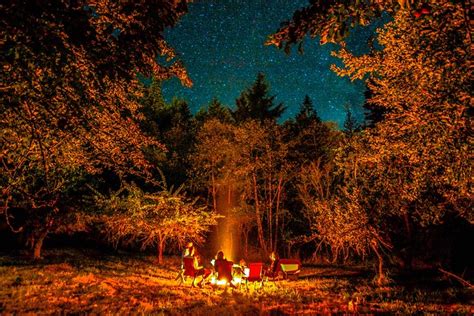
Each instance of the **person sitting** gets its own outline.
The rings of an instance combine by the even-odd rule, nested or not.
[[[270,263],[265,273],[265,275],[269,277],[274,278],[277,276],[277,272],[279,261],[279,259],[277,253],[273,251],[270,255],[269,257],[270,259]]]
[[[248,269],[246,261],[243,259],[242,258],[239,262],[238,266],[235,266],[234,269],[234,276],[240,277],[241,278],[248,275]]]
[[[210,276],[211,272],[211,270],[207,268],[206,269],[203,265],[201,256],[197,253],[195,253],[194,258],[194,268],[196,271],[196,277],[201,276],[203,276],[202,277],[201,281],[196,284],[200,287],[202,287],[204,281]]]
[[[195,254],[195,250],[193,242],[188,242],[183,252],[182,257],[193,257]]]
[[[215,273],[217,273],[217,280],[224,280],[228,281],[228,282],[232,288],[236,288],[236,287],[232,282],[232,269],[231,265],[229,265],[230,262],[225,259],[223,251],[219,251],[216,256],[216,258],[214,262],[214,265]]]
[[[194,245],[192,241],[191,241],[189,242],[188,242],[183,250],[181,257],[181,267],[179,272],[176,278],[176,280],[181,279],[181,282],[184,282],[184,264],[183,259],[186,257],[194,257],[195,253],[195,249]]]

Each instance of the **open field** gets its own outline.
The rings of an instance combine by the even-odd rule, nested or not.
[[[4,254],[0,255],[0,313],[133,313],[213,315],[244,314],[282,315],[287,314],[308,314],[344,312],[374,313],[385,312],[413,313],[418,312],[432,313],[436,312],[470,314],[474,313],[473,293],[434,275],[427,279],[408,280],[383,288],[377,288],[371,285],[372,273],[356,268],[321,266],[305,266],[299,281],[286,281],[268,282],[263,289],[254,289],[252,285],[247,289],[214,289],[208,284],[201,289],[191,287],[190,282],[180,286],[175,278],[180,260],[168,257],[166,265],[160,266],[154,263],[155,257],[125,254],[121,255],[105,254],[88,250],[46,250],[44,260],[40,263],[34,263],[28,259]]]

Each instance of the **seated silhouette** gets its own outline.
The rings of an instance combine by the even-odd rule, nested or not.
[[[232,282],[233,277],[232,276],[232,272],[233,262],[225,259],[223,251],[219,251],[217,254],[216,259],[214,262],[214,266],[215,272],[217,275],[217,279],[218,281],[222,281],[222,280],[226,281],[226,286],[228,283],[231,287],[235,288],[235,286]]]

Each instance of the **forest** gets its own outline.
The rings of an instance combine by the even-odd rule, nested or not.
[[[162,93],[163,83],[174,76],[189,88],[193,84],[181,59],[162,34],[188,12],[189,0],[132,1],[87,0],[9,1],[0,4],[2,76],[0,82],[1,143],[0,206],[0,313],[124,312],[212,314],[234,310],[234,314],[299,313],[306,309],[311,313],[356,312],[416,312],[423,309],[413,293],[417,294],[428,312],[473,313],[474,258],[471,244],[474,236],[472,55],[471,3],[467,1],[432,0],[364,1],[310,1],[261,44],[279,48],[282,54],[304,53],[304,39],[339,45],[333,55],[341,62],[331,68],[338,76],[365,82],[364,121],[358,121],[348,106],[343,126],[319,118],[318,101],[305,96],[295,116],[282,121],[286,105],[277,101],[264,72],[254,73],[254,82],[243,90],[233,104],[223,104],[217,97],[194,114],[188,101],[176,97],[167,103]],[[188,242],[192,242],[209,258],[222,249],[230,260],[267,261],[269,253],[276,252],[282,258],[297,258],[303,262],[302,280],[272,285],[268,293],[233,294],[232,301],[221,306],[222,295],[189,292],[171,282],[180,265],[178,258]],[[355,55],[344,42],[353,26],[369,24],[383,15],[391,17],[374,35],[369,53]],[[404,286],[408,279],[415,284],[426,282],[431,285],[414,292]],[[356,271],[364,289],[351,287],[350,271]],[[27,297],[46,287],[51,296],[41,308],[42,293]],[[100,281],[108,267],[116,272],[115,278]],[[338,268],[333,279],[317,278]],[[72,295],[59,302],[53,298],[62,292]],[[169,303],[170,297],[180,297],[179,307]],[[129,281],[119,284],[121,270]],[[191,296],[195,294],[201,305],[193,305]],[[414,278],[429,275],[429,281]]]

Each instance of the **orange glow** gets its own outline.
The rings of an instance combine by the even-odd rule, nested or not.
[[[222,286],[227,285],[228,281],[224,279],[222,280],[217,280],[217,278],[213,276],[211,279],[210,283],[214,285],[217,285]]]

